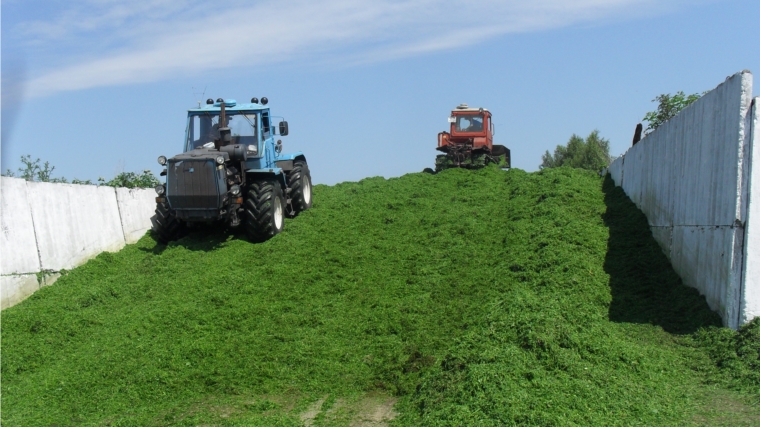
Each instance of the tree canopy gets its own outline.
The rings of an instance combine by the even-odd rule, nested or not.
[[[645,130],[646,135],[677,114],[687,106],[701,97],[702,94],[692,94],[687,96],[682,90],[673,95],[667,94],[658,95],[652,102],[658,102],[657,110],[646,113],[643,120],[648,122],[648,126]]]
[[[105,178],[99,177],[96,184],[89,180],[72,179],[71,184],[102,185],[114,187],[139,188],[151,188],[161,183],[150,170],[145,170],[141,173],[127,172],[122,172],[108,182]],[[18,177],[29,181],[61,183],[68,183],[69,181],[64,177],[53,177],[52,174],[55,169],[47,160],[43,164],[39,158],[32,160],[31,155],[22,155],[21,160],[23,167],[18,169],[19,174]],[[1,175],[11,177],[16,177],[16,173],[8,169]]]
[[[609,140],[599,136],[599,130],[594,130],[585,139],[575,134],[572,135],[566,146],[558,145],[555,150],[553,155],[547,150],[542,157],[542,163],[539,167],[540,169],[567,166],[597,171],[609,165],[612,160],[609,153]]]

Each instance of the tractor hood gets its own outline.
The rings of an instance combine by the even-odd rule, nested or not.
[[[198,159],[198,160],[206,158],[211,159],[215,159],[220,156],[224,159],[221,164],[225,163],[230,160],[230,155],[226,152],[217,150],[213,148],[198,148],[193,150],[183,153],[177,155],[171,158],[172,161],[178,161],[194,159]]]

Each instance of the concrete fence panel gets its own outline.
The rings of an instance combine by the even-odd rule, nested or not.
[[[0,309],[4,309],[17,304],[22,301],[35,292],[40,289],[41,285],[36,274],[22,274],[18,275],[9,275],[0,277],[1,294]]]
[[[35,236],[34,226],[27,196],[26,182],[22,179],[3,177],[0,181],[0,220],[2,231],[0,238],[0,270],[2,274],[0,278],[0,308],[4,309],[21,301],[40,287],[36,274],[41,270]]]
[[[733,258],[736,235],[735,231],[729,227],[714,227],[674,226],[672,230],[672,235],[670,247],[670,256],[673,267],[686,285],[699,285],[698,289],[706,298],[712,309],[721,314],[724,319],[738,319],[739,300],[737,291],[739,282],[733,280],[735,276]]]
[[[138,189],[116,188],[116,196],[124,237],[127,244],[131,244],[137,242],[145,233],[150,226],[150,218],[154,213],[156,206],[155,198],[157,193],[152,189]]]
[[[738,217],[739,165],[738,161],[744,145],[744,136],[739,124],[746,117],[752,91],[752,76],[748,73],[738,73],[687,107],[675,117],[648,135],[626,153],[624,172],[632,172],[622,185],[628,195],[647,215],[652,226],[691,225],[732,225]]]
[[[736,328],[758,314],[760,301],[753,293],[759,292],[757,283],[751,284],[747,276],[760,277],[760,270],[756,270],[758,248],[753,250],[755,243],[748,238],[749,183],[754,179],[759,182],[754,188],[760,188],[759,165],[753,172],[750,154],[756,138],[751,134],[752,124],[750,117],[752,101],[752,75],[745,71],[732,76],[644,138],[610,166],[612,178],[647,216],[653,235],[670,259],[674,269],[686,284],[697,289],[704,295],[711,308],[719,313],[728,327]]]
[[[760,96],[753,99],[749,123],[750,130],[749,135],[748,163],[755,166],[750,168],[747,179],[748,183],[747,190],[748,195],[746,207],[746,216],[744,246],[743,282],[740,292],[741,303],[740,310],[740,323],[746,323],[756,317],[760,317]]]
[[[624,157],[622,156],[617,158],[614,162],[612,162],[608,168],[608,172],[613,180],[617,186],[621,186],[623,177],[622,175],[623,171],[623,163]]]
[[[41,270],[33,220],[27,195],[27,182],[23,179],[3,177],[0,181],[0,219],[2,226],[2,236],[0,236],[0,268],[3,274],[13,274],[34,273]]]
[[[52,270],[56,271],[73,268],[104,251],[117,251],[125,245],[124,237],[114,188],[89,185],[59,184],[39,182],[28,182],[27,186],[40,256],[40,263],[43,270]]]
[[[117,251],[129,243],[134,243],[150,229],[155,207],[155,194],[153,189],[131,189],[55,183],[28,182],[18,178],[0,177],[2,202],[2,235],[0,239],[0,279],[0,305],[3,309],[15,305],[43,286],[52,284],[59,276],[58,271],[75,268],[104,251]]]

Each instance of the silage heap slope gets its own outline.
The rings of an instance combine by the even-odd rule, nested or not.
[[[17,306],[2,312],[3,425],[93,424],[98,425],[304,425],[299,416],[318,399],[325,398],[311,425],[349,425],[357,416],[350,404],[369,392],[397,396],[398,425],[579,425],[690,424],[706,394],[703,382],[710,368],[709,356],[685,335],[720,322],[694,290],[683,287],[649,234],[645,219],[620,191],[591,172],[563,168],[536,173],[490,168],[478,171],[451,170],[435,175],[419,173],[388,180],[376,178],[314,189],[314,208],[287,222],[284,232],[266,243],[256,245],[222,232],[195,233],[169,246],[158,245],[149,236],[115,254],[102,254]]]

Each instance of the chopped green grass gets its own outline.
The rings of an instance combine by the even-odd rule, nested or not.
[[[650,234],[644,217],[619,189],[590,172],[565,168],[529,173],[492,167],[477,171],[448,170],[438,174],[411,174],[395,179],[370,178],[358,182],[314,187],[314,208],[287,222],[283,233],[259,245],[220,231],[197,232],[168,246],[159,245],[149,236],[115,254],[104,253],[2,314],[2,421],[4,425],[146,425],[303,426],[302,414],[321,400],[311,425],[348,425],[364,396],[380,394],[398,396],[396,425],[755,425],[759,419],[760,321],[737,333],[720,327],[720,321],[695,290],[683,286]]]

